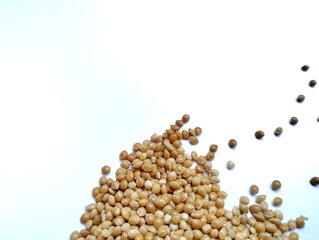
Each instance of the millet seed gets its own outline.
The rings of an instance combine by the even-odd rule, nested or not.
[[[310,67],[307,65],[303,65],[301,68],[302,71],[307,71]]]
[[[110,166],[106,165],[104,166],[103,166],[101,170],[102,174],[106,175],[110,173],[111,169]]]
[[[275,191],[280,189],[281,187],[281,182],[278,180],[274,180],[271,185],[272,190],[274,190]]]
[[[228,170],[232,170],[235,166],[235,163],[232,161],[228,161],[226,166]]]
[[[313,186],[318,186],[319,184],[319,177],[314,177],[310,179],[310,184]]]
[[[259,190],[259,187],[257,185],[253,184],[254,185],[251,185],[249,190],[251,195],[255,195],[258,194]]]
[[[302,103],[305,99],[305,96],[303,95],[298,95],[298,98],[297,96],[296,100],[298,103]]]
[[[291,117],[289,123],[292,125],[296,125],[298,122],[298,118],[296,117]]]
[[[280,136],[282,134],[283,130],[281,127],[277,127],[274,132],[275,137],[276,136]]]
[[[283,199],[279,197],[275,197],[273,200],[272,204],[274,205],[272,206],[278,206],[282,205],[283,201]]]
[[[315,87],[316,83],[317,84],[316,80],[310,80],[309,83],[310,88],[311,87]]]
[[[229,147],[231,148],[235,148],[237,145],[237,141],[234,139],[230,139],[228,143]]]
[[[255,132],[255,137],[260,140],[261,139],[263,138],[265,134],[264,133],[264,132],[260,130]]]

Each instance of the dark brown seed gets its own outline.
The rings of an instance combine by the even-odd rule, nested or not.
[[[317,84],[316,80],[313,80],[309,81],[309,86],[311,87],[315,87],[316,83]]]
[[[237,141],[234,139],[230,139],[228,143],[229,147],[231,148],[235,148],[237,145]]]
[[[311,177],[310,183],[312,186],[316,186],[319,185],[319,177],[313,177],[312,179]]]
[[[263,131],[260,130],[255,132],[255,137],[258,139],[262,139],[264,136],[265,135]]]
[[[211,152],[216,152],[218,149],[218,145],[214,144],[212,144],[209,149]]]
[[[301,103],[305,100],[305,96],[303,95],[298,95],[297,99],[295,100],[299,103]]]
[[[281,127],[277,127],[274,132],[275,137],[276,136],[280,136],[282,134],[283,130]]]
[[[298,123],[298,119],[295,117],[291,117],[290,121],[289,121],[291,125],[296,125]]]
[[[303,65],[301,68],[302,71],[307,71],[310,67],[307,65]]]

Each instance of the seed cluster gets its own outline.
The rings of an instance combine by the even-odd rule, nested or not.
[[[107,165],[102,168],[102,176],[99,181],[99,186],[93,188],[92,192],[95,202],[86,206],[85,211],[79,219],[86,227],[79,231],[71,232],[70,240],[117,240],[140,239],[149,240],[153,239],[162,240],[218,239],[225,240],[267,239],[290,240],[299,239],[299,235],[291,230],[304,227],[305,218],[301,217],[283,223],[283,213],[278,210],[271,210],[266,200],[266,195],[258,195],[254,204],[249,205],[249,198],[245,196],[240,197],[239,204],[230,210],[225,209],[226,192],[220,189],[219,171],[212,168],[212,161],[218,148],[216,144],[210,145],[208,154],[200,155],[195,152],[187,153],[182,146],[182,140],[190,140],[190,136],[198,136],[202,132],[200,128],[183,132],[182,127],[191,118],[186,114],[161,135],[152,135],[150,139],[134,144],[132,152],[122,151],[120,155],[121,165],[116,171],[114,180],[105,176],[111,171]],[[259,193],[258,185],[252,185],[250,191],[253,196]],[[233,139],[229,141],[229,147],[235,147],[237,142]],[[276,199],[277,206],[280,200]]]

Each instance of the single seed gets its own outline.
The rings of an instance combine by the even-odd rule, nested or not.
[[[310,67],[307,65],[303,65],[301,68],[302,71],[307,71]]]
[[[258,194],[259,190],[259,187],[257,185],[253,184],[254,185],[251,185],[249,190],[251,195],[255,195]]]
[[[309,83],[310,88],[311,87],[315,87],[316,83],[317,84],[316,80],[310,80]]]
[[[237,145],[237,141],[234,139],[230,139],[228,143],[229,147],[231,148],[235,148]]]
[[[184,114],[182,117],[182,121],[183,123],[187,123],[190,119],[190,116],[188,114]]]
[[[226,166],[228,170],[230,170],[234,168],[235,167],[235,163],[232,161],[228,161]]]
[[[305,225],[305,221],[303,217],[298,217],[298,219],[297,217],[295,221],[296,223],[296,227],[299,228],[303,228]]]
[[[273,202],[273,206],[278,206],[282,205],[283,200],[281,199],[283,198],[277,197],[274,198],[272,204]]]
[[[266,195],[262,194],[260,195],[258,195],[255,200],[255,202],[259,204],[265,200],[266,199]]]
[[[295,232],[293,232],[289,234],[289,240],[299,240],[299,235]]]
[[[298,98],[297,96],[296,100],[298,103],[302,103],[305,99],[305,96],[303,95],[298,95]]]
[[[265,134],[264,133],[264,132],[260,130],[255,132],[255,137],[260,140],[261,139],[263,138]]]
[[[215,152],[218,150],[218,145],[214,144],[212,144],[209,149],[210,151],[214,153]]]
[[[110,166],[106,165],[104,166],[103,166],[101,170],[102,172],[102,174],[106,175],[110,173],[111,169]]]
[[[310,184],[313,186],[318,186],[319,184],[319,177],[314,177],[310,179]]]
[[[292,125],[296,125],[298,122],[298,118],[296,117],[291,117],[290,121],[288,122]]]
[[[283,130],[281,127],[277,127],[274,132],[275,137],[276,136],[280,136],[282,134]]]
[[[276,191],[277,190],[281,188],[281,182],[278,180],[274,180],[271,185],[272,190]]]
[[[195,130],[195,135],[197,136],[201,134],[202,133],[202,129],[199,127],[195,127],[194,132]]]
[[[189,138],[189,142],[191,145],[195,145],[199,143],[197,142],[199,142],[197,137],[193,136],[190,136]]]

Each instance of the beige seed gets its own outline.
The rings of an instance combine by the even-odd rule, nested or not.
[[[228,170],[230,170],[234,168],[235,167],[235,163],[232,161],[228,161],[226,166]]]
[[[102,172],[102,174],[106,175],[110,173],[111,169],[110,166],[106,165],[104,166],[103,166],[101,170]]]
[[[251,195],[255,195],[258,194],[259,190],[259,187],[257,185],[253,184],[254,185],[251,185],[249,190]]]
[[[274,190],[275,191],[280,189],[281,187],[281,182],[278,180],[274,180],[271,185],[272,190]]]
[[[283,201],[282,198],[278,197],[275,197],[273,200],[273,206],[278,206],[282,205]]]

